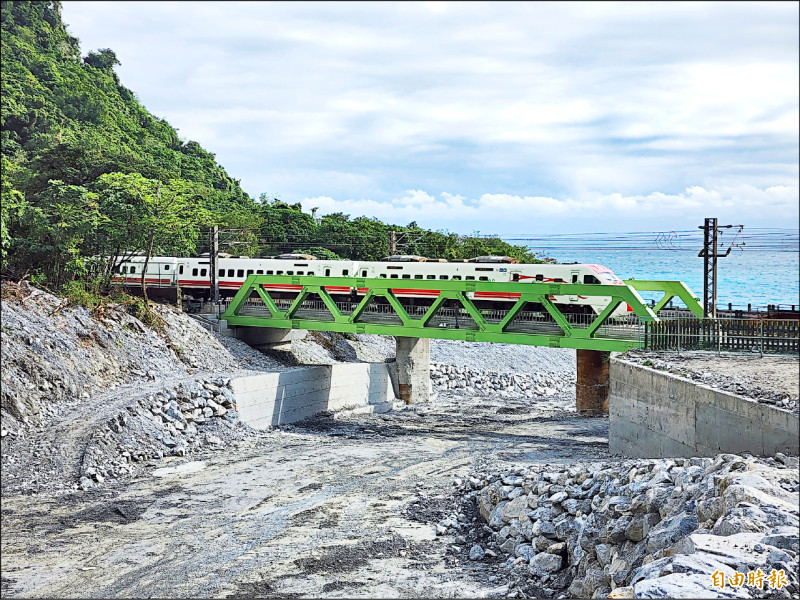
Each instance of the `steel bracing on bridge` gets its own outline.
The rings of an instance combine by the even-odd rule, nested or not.
[[[410,304],[402,295],[401,283],[396,280],[338,277],[250,275],[221,317],[233,326],[318,330],[399,336],[532,345],[606,351],[624,351],[643,344],[643,324],[658,321],[655,311],[648,307],[636,290],[664,291],[665,295],[656,308],[662,307],[673,297],[678,297],[694,311],[699,307],[698,300],[682,282],[635,281],[619,285],[461,281],[413,281],[413,289],[428,291],[430,303],[423,306]],[[574,314],[560,310],[553,296],[579,296],[608,298],[608,304],[600,314]],[[511,301],[491,309],[479,308],[470,296],[471,292],[489,292],[508,295]],[[629,318],[612,317],[612,313],[624,303],[630,307]],[[274,288],[280,288],[280,294],[274,294]]]

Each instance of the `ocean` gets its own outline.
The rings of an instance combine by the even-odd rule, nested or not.
[[[796,251],[772,251],[733,249],[728,256],[718,259],[717,295],[719,308],[727,308],[728,303],[739,309],[745,309],[748,303],[754,308],[775,305],[787,307],[800,305],[800,286],[797,281],[800,274],[800,254]],[[703,258],[697,257],[697,251],[661,249],[583,249],[530,247],[539,254],[556,259],[560,262],[573,262],[601,264],[608,267],[623,279],[682,280],[702,302],[703,290]],[[642,292],[642,296],[647,300],[660,298],[662,294]],[[675,305],[683,305],[676,300]]]

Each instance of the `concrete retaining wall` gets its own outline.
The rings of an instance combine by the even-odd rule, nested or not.
[[[266,373],[232,379],[231,386],[235,397],[240,418],[244,423],[258,429],[295,422],[326,411],[354,410],[358,412],[386,412],[391,409],[395,397],[386,364],[380,363],[350,363],[296,368],[277,373]]]
[[[778,452],[797,454],[800,422],[797,415],[733,394],[713,389],[681,377],[612,357],[610,367],[609,424],[609,446],[612,453],[633,457],[676,457],[713,456],[721,452],[739,453],[746,452],[761,456],[771,456]]]

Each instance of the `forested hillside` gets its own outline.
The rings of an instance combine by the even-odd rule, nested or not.
[[[403,251],[447,258],[464,258],[482,254],[509,254],[530,261],[534,256],[495,239],[464,238],[456,235],[422,230],[413,223],[405,227],[385,224],[375,219],[337,214],[318,217],[303,213],[299,204],[290,205],[273,198],[250,198],[209,152],[193,141],[182,141],[168,122],[150,114],[132,91],[124,87],[114,69],[120,62],[112,49],[92,50],[82,57],[78,40],[70,35],[62,21],[60,2],[2,1],[2,252],[4,277],[26,277],[56,290],[73,281],[106,280],[116,259],[131,252],[189,255],[203,250],[206,229],[212,225],[239,229],[236,254],[264,255],[297,250],[349,258],[380,259],[388,252],[387,230],[412,232],[403,238]],[[104,261],[91,261],[91,256],[111,257]]]

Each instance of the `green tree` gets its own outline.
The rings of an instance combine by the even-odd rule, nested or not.
[[[212,215],[197,203],[195,196],[196,191],[190,183],[177,179],[165,183],[158,180],[149,179],[137,174],[111,173],[99,177],[98,186],[102,194],[104,208],[114,217],[110,222],[116,224],[106,232],[108,247],[140,250],[145,256],[141,281],[142,295],[148,303],[146,281],[147,268],[155,250],[167,250],[179,254],[194,249],[200,228],[214,221]]]
[[[84,58],[84,62],[89,65],[98,69],[108,71],[112,70],[114,66],[121,64],[114,51],[109,48],[101,49],[96,53],[92,51]]]
[[[296,253],[303,253],[312,255],[321,260],[341,260],[340,256],[324,247],[312,247],[308,248],[296,248],[291,252]]]
[[[87,274],[86,253],[87,243],[93,239],[99,226],[107,218],[100,212],[97,195],[83,187],[70,185],[54,179],[40,197],[38,205],[25,204],[21,207],[20,222],[21,235],[16,250],[35,273],[43,276],[50,285],[57,289],[72,278]]]

